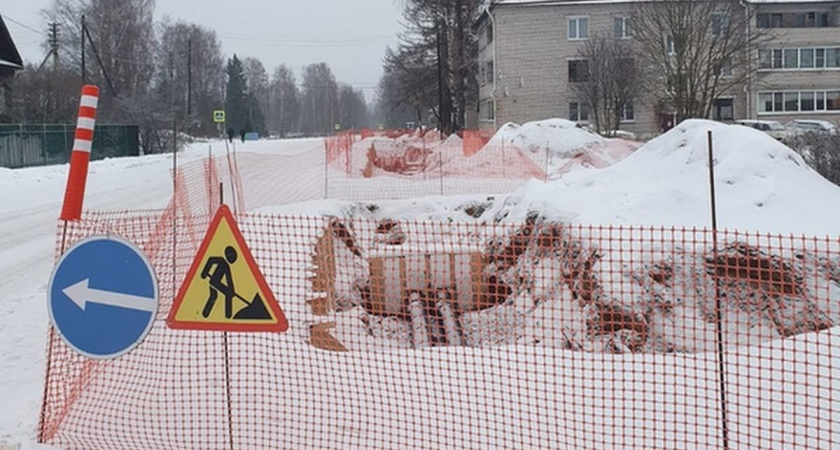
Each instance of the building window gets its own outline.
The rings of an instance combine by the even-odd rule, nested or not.
[[[799,112],[799,92],[784,92],[784,112]]]
[[[831,26],[829,13],[825,12],[818,14],[817,22],[817,26],[820,27],[827,27]]]
[[[817,27],[826,27],[830,26],[830,20],[829,13],[825,12],[807,12],[803,13],[796,13],[795,20],[796,27],[804,27],[808,28]]]
[[[764,112],[773,112],[774,110],[773,93],[758,93],[758,111],[763,113]]]
[[[773,51],[769,49],[758,49],[758,69],[769,69],[773,68]]]
[[[713,120],[726,121],[734,120],[734,100],[731,98],[719,98],[714,101],[713,108]]]
[[[757,19],[757,28],[780,28],[782,25],[782,14],[778,13],[760,13],[756,15]]]
[[[782,111],[784,111],[783,104],[784,104],[783,99],[783,93],[779,92],[775,92],[777,93],[773,93],[773,105],[774,111],[784,112]]]
[[[614,20],[614,37],[617,39],[625,39],[631,37],[631,22],[629,18],[623,17],[615,17]]]
[[[796,27],[814,27],[816,23],[816,14],[812,12],[810,13],[800,13],[796,14]]]
[[[800,49],[799,54],[800,59],[799,63],[799,67],[805,69],[810,68],[814,68],[814,49]]]
[[[759,28],[800,28],[831,27],[831,14],[828,12],[820,12],[810,11],[812,12],[792,13],[760,13],[756,15],[756,26]]]
[[[805,91],[800,93],[799,97],[800,103],[800,109],[804,112],[815,111],[815,92]]]
[[[589,109],[589,105],[584,103],[575,102],[571,102],[569,105],[569,120],[577,122],[583,122],[588,121]]]
[[[482,102],[481,101],[480,106],[479,116],[482,121],[491,121],[495,120],[495,113],[494,100]]]
[[[794,69],[798,68],[798,64],[799,58],[798,53],[798,49],[784,49],[784,69]]]
[[[568,60],[568,82],[584,82],[589,81],[589,68],[587,60]]]
[[[762,92],[758,92],[758,113],[764,113],[818,112],[840,112],[840,90],[824,90],[822,91],[796,91]]]
[[[799,48],[777,49],[758,49],[758,68],[762,70],[779,69],[795,70],[830,69],[840,68],[840,47],[833,48]]]
[[[486,43],[489,44],[493,42],[494,35],[493,32],[493,27],[492,23],[488,23],[485,29],[486,37]]]
[[[588,39],[588,17],[573,17],[568,19],[568,40],[583,40]]]
[[[826,48],[825,51],[825,68],[840,68],[840,48]]]
[[[825,108],[828,111],[840,111],[840,90],[835,91],[826,91],[825,94],[826,101]]]
[[[494,81],[494,61],[490,60],[481,65],[481,76],[482,84],[491,83]]]
[[[635,120],[635,116],[634,105],[632,101],[628,101],[624,106],[621,113],[621,117],[620,122],[632,122]]]
[[[729,28],[730,24],[730,19],[729,15],[722,13],[713,13],[711,19],[711,28],[712,34],[716,36],[728,33]]]
[[[732,77],[734,72],[733,66],[731,61],[722,62],[718,68],[717,75],[724,78]]]
[[[773,52],[773,68],[782,68],[783,66],[783,51],[780,49],[775,49],[771,52]]]

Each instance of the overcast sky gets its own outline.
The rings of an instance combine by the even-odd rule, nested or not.
[[[392,0],[157,0],[156,18],[169,17],[195,23],[215,30],[222,44],[222,50],[228,57],[235,53],[241,57],[250,56],[261,60],[270,74],[278,64],[286,63],[293,68],[299,80],[302,67],[310,63],[327,62],[338,80],[362,89],[370,100],[382,71],[381,62],[386,46],[395,44],[397,32],[401,31],[399,1]],[[24,60],[39,64],[44,55],[41,47],[47,27],[40,11],[51,4],[51,0],[4,0],[0,10]]]

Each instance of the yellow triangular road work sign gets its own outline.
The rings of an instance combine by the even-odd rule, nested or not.
[[[182,329],[256,332],[257,331],[284,332],[289,328],[284,314],[255,262],[229,209],[225,205],[221,205],[209,227],[203,241],[171,308],[167,321],[169,328]]]

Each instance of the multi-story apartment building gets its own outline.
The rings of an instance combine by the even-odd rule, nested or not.
[[[618,39],[633,40],[631,17],[634,5],[632,0],[496,0],[488,6],[477,22],[479,41],[479,127],[495,128],[507,122],[522,122],[557,117],[583,122],[588,121],[588,107],[577,98],[573,86],[580,71],[580,49],[594,33],[609,33]],[[720,95],[713,103],[711,118],[716,120],[759,119],[785,121],[798,118],[818,119],[838,123],[840,119],[840,1],[750,0],[740,2],[752,33],[761,33],[758,46],[744,49],[751,64],[736,70],[748,70],[750,75],[743,84]],[[673,117],[666,108],[643,95],[623,111],[621,128],[642,136],[654,134],[673,125]]]

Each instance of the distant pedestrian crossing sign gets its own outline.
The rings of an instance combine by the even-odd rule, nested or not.
[[[224,123],[226,120],[226,114],[224,110],[214,110],[213,115],[213,119],[215,123]]]
[[[284,314],[258,267],[228,207],[223,204],[218,210],[210,226],[174,301],[167,320],[168,327],[175,329],[264,332],[284,332],[289,328]]]

